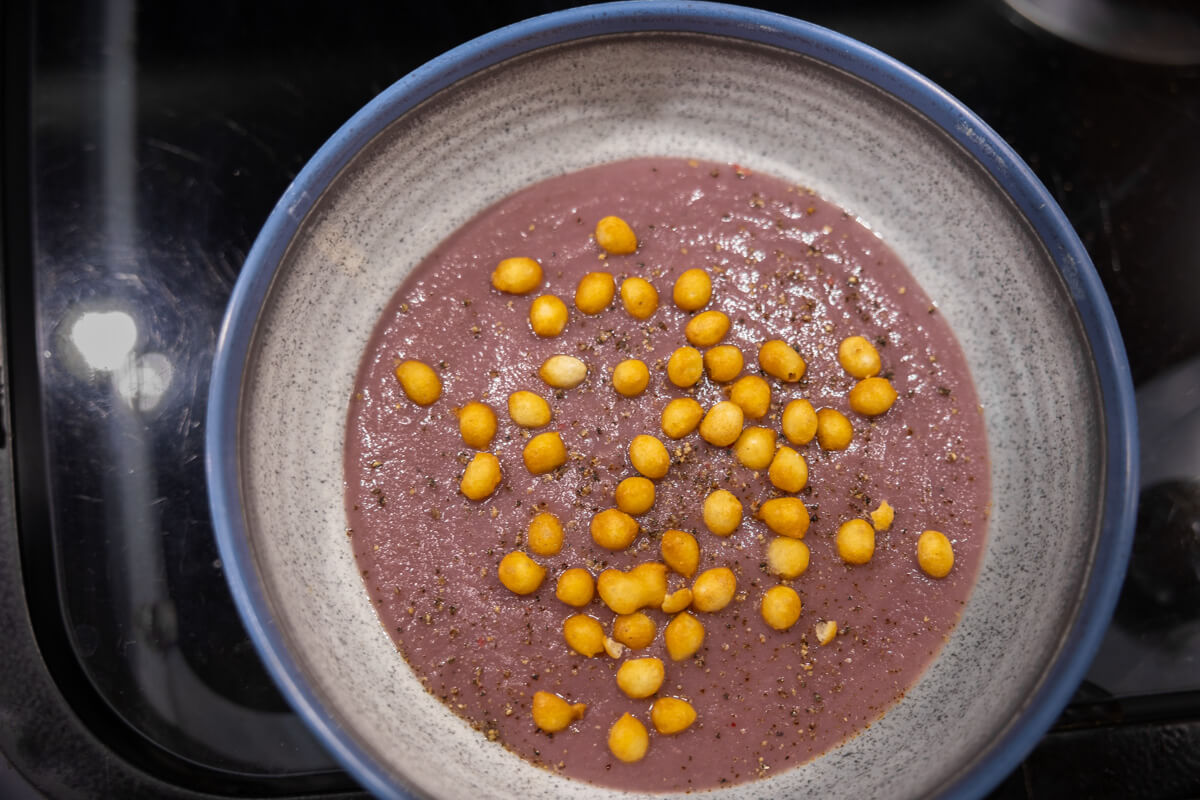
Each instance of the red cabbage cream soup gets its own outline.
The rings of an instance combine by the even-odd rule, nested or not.
[[[699,790],[758,779],[801,765],[867,728],[913,686],[955,625],[978,570],[989,511],[988,469],[982,412],[962,352],[936,306],[883,242],[863,222],[806,189],[738,166],[652,157],[599,166],[537,183],[484,211],[431,253],[400,287],[366,345],[349,411],[345,458],[348,535],[377,615],[425,687],[485,737],[549,771],[596,784],[639,791]]]

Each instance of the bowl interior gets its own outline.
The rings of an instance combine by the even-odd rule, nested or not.
[[[297,668],[306,691],[332,723],[323,733],[335,749],[348,742],[400,786],[437,796],[589,797],[604,793],[539,770],[489,743],[424,691],[376,618],[346,540],[341,459],[348,400],[363,348],[388,299],[426,252],[485,206],[539,179],[605,161],[644,155],[687,156],[733,162],[804,184],[863,219],[895,250],[948,319],[966,353],[986,415],[994,497],[982,572],[956,630],[931,668],[900,704],[862,734],[808,765],[728,790],[732,797],[818,792],[823,797],[928,795],[947,785],[1012,724],[1046,674],[1074,617],[1100,530],[1105,446],[1093,355],[1066,287],[1033,229],[993,178],[946,133],[900,100],[815,58],[734,38],[686,33],[643,33],[592,37],[533,50],[460,80],[386,125],[332,180],[299,227],[273,277],[250,346],[243,383],[236,445],[249,550],[266,605],[258,614]]]

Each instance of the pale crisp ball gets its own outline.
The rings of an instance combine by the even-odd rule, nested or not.
[[[811,441],[818,431],[818,416],[810,401],[806,399],[797,399],[789,402],[785,407],[781,418],[782,432],[790,444],[797,445],[804,445]]]
[[[485,452],[476,453],[465,469],[460,484],[460,490],[464,496],[473,501],[479,501],[485,499],[491,495],[499,484],[502,478],[499,462],[493,454]]]
[[[684,346],[675,350],[668,360],[667,367],[668,379],[675,385],[681,388],[688,388],[699,381],[703,373],[703,358],[699,351],[691,347]]]
[[[624,307],[629,315],[635,319],[642,320],[648,319],[657,309],[659,302],[659,296],[653,285],[645,279],[638,277],[631,277],[622,282],[620,292]]]
[[[698,543],[694,536],[687,532],[673,529],[664,532],[661,541],[661,553],[664,561],[672,570],[685,577],[691,577],[695,572],[699,564],[700,554]]]
[[[836,536],[836,544],[839,555],[846,563],[854,565],[862,565],[869,562],[873,554],[875,546],[875,532],[872,526],[863,519],[852,519],[839,526]]]
[[[778,631],[784,631],[792,627],[799,618],[802,608],[800,598],[793,588],[780,585],[771,588],[764,594],[761,605],[761,614],[764,620],[769,626]]]
[[[686,700],[670,697],[661,697],[656,700],[651,710],[651,719],[658,733],[664,735],[674,735],[687,729],[696,719],[696,711]]]
[[[560,335],[568,322],[569,314],[567,306],[561,299],[553,295],[543,295],[536,298],[530,306],[529,316],[531,328],[537,336],[544,338],[551,338]]]
[[[576,652],[589,658],[593,657],[604,651],[604,641],[605,635],[603,625],[595,618],[582,614],[576,614],[567,618],[563,624],[563,636],[568,646]]]
[[[638,246],[638,241],[635,233],[630,225],[620,217],[614,216],[605,216],[597,222],[594,233],[597,244],[609,254],[618,255],[627,255],[635,252]]]
[[[693,597],[693,607],[698,611],[709,613],[719,611],[724,608],[731,602],[736,591],[736,576],[728,567],[718,567],[704,571],[698,575],[692,585]]]
[[[602,510],[593,516],[590,526],[591,536],[596,544],[609,550],[623,550],[629,546],[639,533],[640,527],[636,520],[626,513],[616,508]]]
[[[749,469],[757,471],[765,469],[769,467],[775,455],[776,449],[776,431],[763,427],[751,426],[744,429],[734,445],[734,452],[735,456],[741,464]]]
[[[695,616],[687,612],[682,612],[673,617],[664,630],[664,642],[670,658],[676,662],[693,656],[703,644],[705,637],[705,627]]]
[[[952,569],[954,562],[953,548],[948,538],[941,532],[934,530],[926,530],[919,536],[917,545],[918,563],[922,570],[931,577],[938,579],[946,577]]]
[[[713,382],[723,383],[731,381],[738,376],[744,366],[744,358],[739,348],[733,345],[720,345],[705,351],[703,359],[710,378]]]
[[[673,299],[677,307],[685,311],[697,311],[708,303],[712,293],[712,284],[709,275],[702,269],[695,268],[684,271],[677,279],[673,288]]]
[[[588,370],[586,364],[576,357],[563,354],[558,354],[550,357],[545,361],[539,370],[539,375],[549,386],[559,389],[573,389],[585,380]]]
[[[595,592],[595,582],[590,573],[585,569],[577,567],[564,571],[557,581],[556,590],[556,596],[561,602],[574,607],[582,607],[588,605],[593,599]]]
[[[646,606],[646,589],[637,578],[614,568],[610,568],[601,572],[596,580],[596,590],[604,604],[617,614],[631,614]]]
[[[768,547],[767,554],[768,572],[788,580],[797,578],[807,570],[810,558],[810,550],[802,540],[781,536],[772,539]]]
[[[492,286],[502,292],[521,295],[530,293],[541,284],[543,277],[543,272],[539,263],[535,259],[524,257],[505,258],[499,262],[492,275]]]
[[[649,380],[649,369],[643,361],[636,359],[627,359],[617,364],[613,371],[612,378],[612,383],[616,391],[624,397],[634,397],[641,394],[647,387]]]
[[[720,342],[728,332],[731,326],[731,322],[725,313],[715,310],[710,310],[699,313],[688,322],[685,328],[685,336],[689,343],[697,347],[710,347]]]
[[[881,377],[868,377],[858,382],[849,392],[848,401],[852,410],[861,415],[871,417],[880,415],[889,410],[897,398],[897,393],[888,380]]]
[[[527,540],[529,549],[538,555],[547,556],[557,555],[561,550],[564,538],[564,530],[558,518],[550,512],[541,512],[531,520],[527,530]]]
[[[624,713],[611,727],[608,738],[608,746],[613,755],[623,762],[630,763],[640,761],[645,755],[649,746],[649,739],[648,732],[643,724],[628,713]]]
[[[714,446],[725,447],[733,445],[741,434],[744,420],[744,413],[737,404],[730,401],[721,401],[714,405],[707,413],[700,424],[700,434],[703,439]]]
[[[565,729],[574,721],[582,719],[587,708],[586,704],[580,703],[571,704],[559,696],[543,691],[536,691],[532,700],[532,716],[535,723],[540,729],[548,733],[554,733]]]
[[[806,369],[806,364],[800,355],[789,345],[781,340],[770,340],[761,346],[759,352],[759,364],[765,372],[782,381],[789,383],[797,382],[804,376]]]
[[[653,506],[655,499],[655,486],[653,481],[641,476],[632,476],[622,480],[615,489],[615,499],[618,509],[626,513],[635,516],[648,512]]]
[[[490,406],[482,402],[474,401],[466,404],[458,413],[460,433],[466,445],[475,449],[480,450],[487,448],[495,434],[497,427],[497,421],[496,416]]]
[[[576,289],[575,300],[576,307],[582,312],[589,315],[599,314],[611,303],[615,295],[615,281],[612,275],[606,272],[592,272],[585,275],[580,281]]]
[[[770,408],[771,400],[771,394],[770,387],[766,380],[756,375],[748,375],[741,378],[730,387],[729,394],[730,400],[742,408],[745,417],[751,419],[759,419],[766,415]]]
[[[538,564],[526,554],[520,551],[513,551],[504,556],[498,567],[498,578],[504,586],[514,593],[520,595],[527,595],[537,590],[541,584],[546,572],[545,568]]]
[[[758,516],[767,526],[772,531],[783,536],[799,539],[804,537],[810,524],[810,516],[802,500],[795,497],[783,497],[767,500],[761,505],[758,512]]]
[[[613,629],[612,638],[632,649],[640,649],[649,646],[653,641],[656,634],[656,625],[650,617],[640,611],[632,614],[618,615],[613,623]]]
[[[529,428],[536,428],[546,426],[552,419],[552,412],[548,402],[540,396],[533,392],[525,390],[519,390],[510,394],[507,401],[509,415],[513,422],[522,427]]]
[[[442,386],[440,379],[431,367],[421,361],[407,360],[395,367],[394,373],[407,397],[413,402],[422,406],[429,406],[440,397]]]
[[[523,451],[523,459],[528,471],[535,475],[543,474],[554,470],[566,462],[567,452],[560,435],[556,430],[540,434],[531,438],[527,443]]]
[[[628,452],[631,464],[637,471],[648,478],[655,479],[662,479],[667,473],[670,466],[670,456],[664,444],[653,436],[643,434],[634,437],[630,444]]]
[[[704,411],[700,404],[693,398],[675,398],[666,405],[661,415],[661,428],[665,435],[672,439],[679,439],[695,430],[703,417]]]
[[[807,464],[803,456],[793,449],[785,446],[780,448],[775,454],[768,471],[768,478],[774,486],[784,492],[793,493],[801,491],[807,484],[808,473]]]
[[[878,351],[864,336],[852,336],[845,339],[840,343],[838,351],[838,360],[845,371],[852,376],[860,379],[877,375],[881,368],[881,361]]]
[[[706,526],[713,533],[719,536],[728,536],[736,530],[741,521],[743,513],[743,506],[736,496],[724,489],[719,489],[709,494],[706,498],[703,505],[703,518]]]
[[[616,680],[619,688],[629,697],[633,699],[643,699],[652,695],[660,688],[665,677],[665,669],[662,661],[655,657],[647,657],[626,660],[617,671]]]
[[[853,428],[850,422],[841,412],[831,408],[823,408],[817,411],[817,437],[818,443],[823,450],[832,451],[845,450],[852,441],[853,433]]]

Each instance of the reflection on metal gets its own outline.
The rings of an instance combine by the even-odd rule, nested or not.
[[[139,334],[138,327],[132,315],[120,310],[88,310],[81,313],[69,324],[67,336],[72,352],[61,353],[65,361],[79,377],[92,380],[104,374],[111,375],[112,386],[118,396],[134,411],[145,414],[157,411],[171,386],[176,367],[167,356],[157,352],[138,354],[136,350]]]
[[[1089,673],[1089,679],[1122,698],[1152,693],[1194,691],[1200,668],[1200,529],[1200,358],[1193,358],[1141,385],[1136,392],[1139,426],[1141,492],[1135,541],[1125,584],[1113,620]]]
[[[81,164],[70,199],[38,207],[70,220],[70,232],[39,233],[36,278],[46,422],[52,466],[49,502],[66,631],[81,669],[103,702],[132,729],[183,761],[234,776],[285,776],[334,769],[335,762],[301,721],[272,692],[240,627],[212,555],[200,462],[200,426],[208,364],[220,309],[231,272],[210,265],[210,252],[202,247],[178,258],[173,243],[154,242],[162,203],[145,192],[158,175],[144,165],[138,113],[163,105],[145,98],[138,71],[138,8],[134,0],[111,0],[97,4],[79,61],[87,64],[83,89],[73,96],[85,144],[75,140],[63,150]]]
[[[1009,6],[1032,23],[1055,35],[1091,50],[1135,61],[1158,64],[1183,65],[1200,63],[1200,5],[1190,0],[1025,0],[1006,0]]]
[[[170,360],[162,353],[150,353],[136,358],[129,367],[114,374],[114,385],[119,396],[127,402],[133,410],[143,413],[150,413],[157,410],[171,383],[174,373],[174,368]]]
[[[132,317],[124,311],[89,311],[81,314],[70,327],[69,338],[89,370],[114,372],[126,365],[137,341],[137,327]]]

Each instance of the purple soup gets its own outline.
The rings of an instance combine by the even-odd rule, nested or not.
[[[806,189],[731,165],[654,157],[599,166],[538,183],[487,209],[432,252],[400,287],[366,345],[349,411],[345,458],[348,531],[368,594],[383,624],[425,687],[488,739],[547,769],[581,780],[638,791],[700,790],[764,777],[802,764],[868,727],[902,697],[938,652],[959,617],[976,575],[984,544],[989,498],[984,419],[962,352],[934,304],[883,242],[860,221]],[[695,432],[673,441],[660,430],[660,412],[671,398],[691,396],[706,409],[727,397],[728,386],[704,377],[688,390],[672,385],[664,368],[692,315],[671,302],[674,279],[691,267],[707,270],[714,289],[706,310],[723,310],[733,324],[721,343],[738,346],[746,360],[741,375],[761,374],[756,356],[763,341],[782,338],[803,355],[808,371],[798,384],[767,378],[772,394],[768,415],[745,423],[780,430],[782,408],[794,398],[843,412],[855,428],[849,448],[826,452],[815,441],[795,448],[808,461],[808,485],[796,495],[808,506],[810,563],[801,577],[786,582],[767,571],[766,552],[773,535],[754,512],[782,491]],[[643,608],[656,625],[654,641],[646,648],[587,658],[569,649],[562,635],[563,620],[579,611],[595,617],[610,635],[615,614],[597,597],[581,610],[555,599],[555,580],[570,567],[599,572],[661,559],[660,536],[668,529],[688,530],[700,543],[700,571],[721,565],[735,571],[738,593],[717,613],[695,613],[707,632],[696,656],[673,662],[662,640],[669,614]],[[613,506],[617,482],[634,474],[626,449],[636,434],[651,434],[666,443],[672,462],[630,548],[615,553],[594,545],[588,528],[593,515]],[[456,411],[473,400],[491,405],[499,424],[488,450],[498,458],[504,477],[492,496],[474,503],[458,491],[463,471],[474,453],[460,436]],[[888,412],[871,419],[852,412],[846,395],[856,382],[837,361],[838,343],[852,335],[872,341],[898,397]],[[501,585],[496,568],[506,553],[525,549],[529,520],[545,510],[557,516],[566,531],[561,553],[532,558],[547,569],[539,590],[520,597]],[[840,559],[834,536],[842,522],[868,516],[883,500],[896,510],[892,527],[876,532],[871,561],[854,567]],[[666,678],[655,697],[630,700],[614,680],[621,661],[650,655],[663,660]],[[556,734],[541,732],[531,717],[531,698],[539,689],[588,706],[584,717]],[[512,255],[537,259],[544,283],[525,297],[501,293],[489,284],[496,263]],[[430,364],[443,380],[442,396],[427,408],[409,401],[392,372],[406,358]],[[521,457],[530,434],[558,430],[569,454],[566,464],[542,476],[530,475]],[[726,538],[708,532],[701,515],[703,499],[715,489],[729,489],[745,506],[741,525]],[[650,730],[647,755],[633,764],[616,759],[607,745],[609,728],[627,712]],[[917,563],[917,538],[926,528],[942,531],[953,543],[955,566],[942,580],[928,577]],[[766,625],[759,610],[763,593],[784,582],[803,600],[799,621],[782,633]],[[594,270],[613,274],[619,294],[599,315],[584,315],[573,304],[578,280]],[[540,294],[555,294],[570,307],[569,321],[560,336],[541,339],[530,330],[529,305]],[[545,397],[554,412],[550,425],[530,433],[507,415],[508,394],[524,388]],[[698,715],[688,730],[669,736],[655,732],[649,709],[661,695],[688,700]],[[588,364],[588,378],[574,389],[553,390],[537,376],[540,365],[555,353],[576,356]],[[609,214],[628,221],[640,241],[632,255],[605,255],[592,236],[596,222]],[[645,277],[659,292],[659,308],[645,321],[626,313],[618,289],[626,277]],[[649,387],[639,397],[623,398],[611,384],[613,366],[634,357],[650,367]],[[839,634],[820,645],[814,625],[835,620]],[[671,572],[670,590],[692,584]]]

